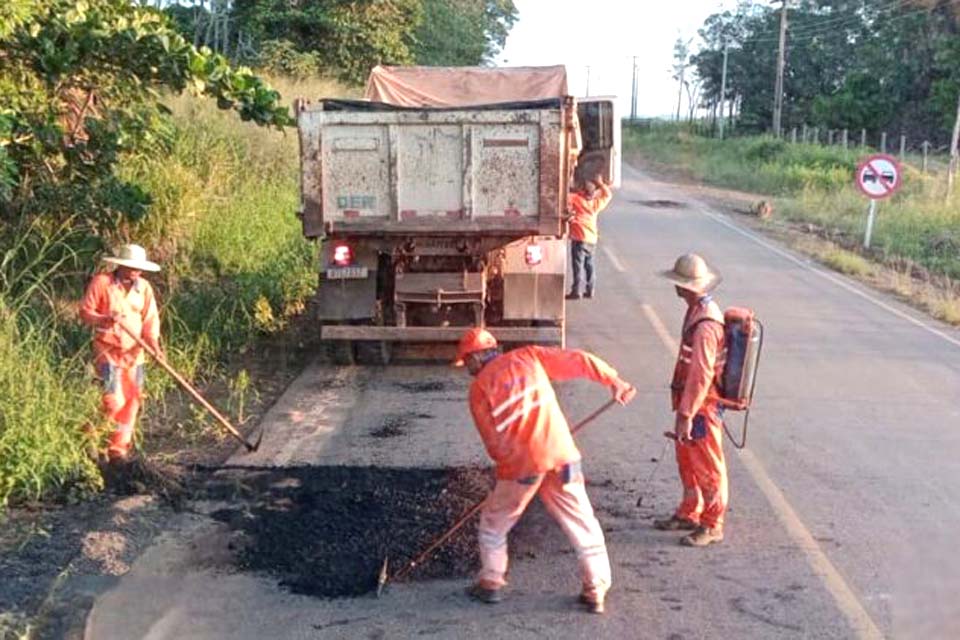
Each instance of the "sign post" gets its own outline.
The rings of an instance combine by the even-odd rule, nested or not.
[[[864,195],[870,199],[864,242],[864,247],[869,249],[877,208],[877,202],[893,195],[902,186],[902,169],[896,158],[887,154],[875,154],[867,157],[858,165],[855,178],[857,186]]]

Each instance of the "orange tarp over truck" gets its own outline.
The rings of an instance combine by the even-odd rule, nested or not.
[[[494,67],[397,67],[377,66],[371,71],[366,88],[365,99],[406,107],[454,107],[511,102],[531,101],[568,96],[565,66],[559,66],[498,68]]]

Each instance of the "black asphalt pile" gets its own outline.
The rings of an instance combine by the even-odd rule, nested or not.
[[[225,500],[237,505],[212,514],[236,532],[235,561],[239,569],[267,573],[277,578],[281,585],[296,593],[324,597],[358,596],[376,590],[377,578],[385,557],[389,559],[390,576],[418,555],[486,494],[493,482],[489,470],[473,467],[436,470],[333,466],[261,470],[233,470],[222,473],[206,488],[207,498]],[[479,565],[476,544],[476,517],[406,579],[415,580],[471,576]]]
[[[188,498],[188,486],[191,479],[189,474],[184,468],[151,460],[145,456],[136,454],[123,461],[103,462],[100,467],[106,489],[115,494],[122,495],[153,494],[176,509],[180,508],[184,500]]]

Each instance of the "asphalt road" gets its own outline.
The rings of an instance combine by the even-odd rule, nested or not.
[[[604,356],[641,390],[634,404],[608,412],[579,436],[592,498],[607,535],[615,582],[605,617],[589,616],[572,606],[578,586],[573,558],[561,533],[539,508],[529,512],[521,526],[536,528],[543,550],[514,564],[508,601],[493,607],[469,602],[461,592],[467,581],[439,581],[389,587],[383,597],[327,601],[286,593],[267,578],[230,571],[222,528],[201,513],[189,514],[140,559],[116,587],[99,598],[88,620],[88,638],[545,638],[960,638],[960,558],[953,543],[960,528],[960,334],[774,245],[700,203],[682,187],[660,183],[628,168],[623,188],[602,218],[598,298],[569,305],[569,344]],[[704,254],[726,277],[716,295],[722,306],[752,306],[766,324],[767,336],[747,450],[726,449],[731,477],[731,502],[724,544],[701,550],[678,547],[677,535],[651,530],[651,517],[669,513],[680,493],[671,451],[658,467],[671,417],[667,389],[683,307],[670,285],[653,274],[690,249]],[[444,367],[332,368],[315,365],[296,381],[265,419],[266,436],[260,453],[234,457],[237,464],[373,464],[401,467],[434,467],[484,462],[483,451],[471,425],[465,399],[467,379]],[[560,388],[561,401],[573,421],[606,401],[606,390],[578,381]],[[371,429],[400,414],[410,426],[403,438],[369,439]],[[648,206],[652,200],[673,200],[677,207]],[[410,381],[430,383],[412,392]]]

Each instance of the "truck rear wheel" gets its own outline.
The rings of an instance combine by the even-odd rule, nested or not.
[[[360,365],[386,366],[390,364],[392,357],[392,343],[386,340],[376,341],[368,341],[358,341],[355,343],[356,353],[356,360]]]
[[[345,340],[328,340],[323,342],[326,358],[328,362],[338,366],[351,366],[356,364],[356,350],[353,341]]]

